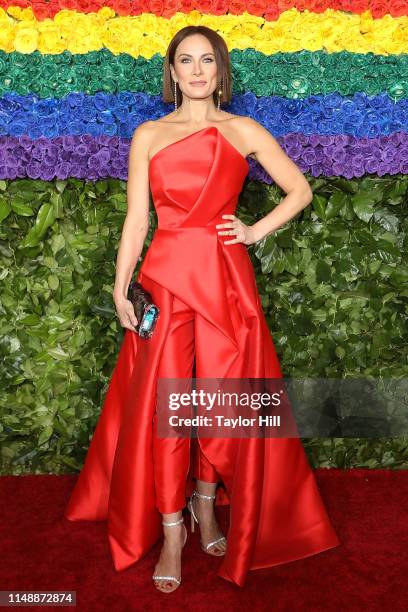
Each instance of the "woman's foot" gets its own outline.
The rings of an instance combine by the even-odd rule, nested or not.
[[[226,540],[216,520],[214,509],[214,500],[193,495],[191,501],[195,515],[197,516],[198,522],[200,529],[201,543],[206,552],[214,556],[221,556],[225,555],[226,547]],[[221,538],[223,538],[215,544],[207,548],[210,543]]]
[[[155,567],[153,578],[156,588],[161,591],[168,593],[177,589],[181,581],[181,553],[187,538],[187,530],[183,521],[179,525],[164,526],[164,540],[159,559]],[[169,577],[174,577],[176,580],[170,580]],[[155,578],[155,576],[162,576],[162,578]]]

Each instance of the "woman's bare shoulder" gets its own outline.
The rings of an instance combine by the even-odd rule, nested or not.
[[[150,150],[151,144],[154,139],[158,126],[157,127],[158,121],[152,120],[148,120],[139,124],[133,132],[131,140],[130,155],[135,151],[144,152],[139,154],[144,155],[146,160],[148,160],[148,151]]]
[[[165,124],[176,123],[175,121],[171,121],[171,117],[173,113],[171,113],[155,120],[147,120],[139,124],[133,133],[132,137],[132,141],[136,140],[138,144],[143,146],[149,148],[152,141],[159,128]]]
[[[245,143],[253,143],[254,139],[258,137],[260,130],[267,131],[260,124],[250,117],[245,115],[237,115],[229,114],[229,116],[224,120],[226,125],[228,124],[232,127],[235,134],[236,140],[237,143],[241,142],[243,146],[241,148],[245,149]],[[256,159],[254,151],[249,151],[246,156]]]
[[[253,135],[262,131],[267,131],[263,126],[251,117],[242,115],[236,115],[236,123],[240,130],[241,129],[244,135],[248,136]]]
[[[134,138],[139,139],[145,137],[145,136],[150,134],[154,128],[154,125],[155,121],[149,120],[148,120],[139,124],[134,131],[132,136],[132,140]]]
[[[147,124],[151,124],[152,128],[156,127],[159,125],[172,123],[176,123],[178,122],[174,120],[177,119],[178,115],[173,111],[157,119],[144,122]]]

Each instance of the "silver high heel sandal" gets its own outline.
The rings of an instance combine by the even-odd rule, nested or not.
[[[216,496],[214,495],[205,495],[201,494],[194,490],[189,501],[188,502],[187,507],[191,514],[191,532],[194,532],[195,528],[195,522],[199,523],[198,519],[194,511],[193,504],[193,500],[195,496],[199,498],[214,500]],[[222,554],[214,554],[210,552],[210,549],[218,543],[222,541],[226,541],[226,536],[221,536],[221,537],[209,543],[205,546],[203,544],[201,540],[201,549],[208,554],[212,556],[221,556],[225,555],[225,551],[222,551]]]
[[[156,588],[162,592],[172,592],[176,590],[181,583],[181,576],[178,578],[174,576],[165,576],[153,575],[152,578],[154,580],[166,580],[175,582],[178,586],[172,590],[166,591],[161,589],[156,586]],[[162,522],[162,526],[175,526],[180,524],[184,522],[184,517],[174,522]],[[183,545],[184,548],[187,538],[187,530],[185,527],[185,537]]]

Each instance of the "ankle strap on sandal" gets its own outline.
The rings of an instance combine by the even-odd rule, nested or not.
[[[184,518],[182,518],[177,521],[173,522],[162,522],[162,525],[167,526],[174,526],[180,524],[184,522]]]
[[[194,496],[196,496],[200,498],[211,499],[215,499],[216,497],[216,495],[206,495],[198,493],[195,489],[192,494],[192,498]]]

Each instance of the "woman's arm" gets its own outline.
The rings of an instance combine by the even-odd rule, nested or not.
[[[249,142],[253,143],[252,148],[257,160],[274,180],[287,194],[273,210],[251,226],[252,241],[256,242],[278,229],[309,205],[313,198],[313,193],[306,179],[295,163],[291,160],[268,130],[251,118],[246,117],[243,123],[244,133]]]
[[[149,196],[148,163],[147,150],[148,152],[149,130],[145,124],[141,124],[136,129],[132,138],[129,155],[127,193],[127,212],[123,227],[119,245],[116,263],[116,273],[113,296],[118,316],[122,326],[135,331],[137,321],[132,304],[127,298],[127,291],[138,260],[143,249],[144,243],[149,227]]]

